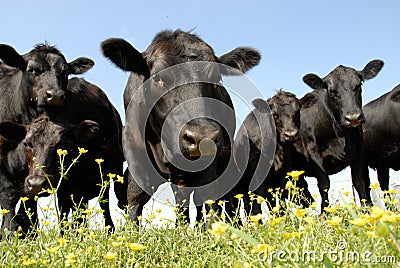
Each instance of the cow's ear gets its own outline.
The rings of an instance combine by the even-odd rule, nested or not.
[[[310,93],[308,93],[300,99],[300,104],[302,109],[306,109],[310,107],[315,104],[318,100],[318,96],[316,94]]]
[[[12,121],[4,121],[0,123],[0,135],[4,137],[7,141],[14,143],[18,143],[22,141],[25,138],[26,134],[26,126],[19,124],[16,123]]]
[[[94,65],[94,61],[88,58],[84,57],[79,57],[73,61],[69,63],[68,62],[69,73],[72,74],[81,74],[87,71],[93,67]]]
[[[149,78],[149,71],[145,60],[140,52],[135,49],[132,45],[123,39],[117,38],[111,38],[106,40],[101,43],[101,48],[103,55],[114,63],[118,67],[125,71],[133,72],[144,76]]]
[[[0,59],[6,64],[11,67],[17,68],[23,71],[26,70],[27,64],[26,62],[20,54],[12,47],[8,45],[2,44],[0,44]]]
[[[362,71],[359,71],[360,74],[364,80],[370,79],[375,77],[377,75],[384,65],[384,62],[381,60],[372,60],[366,65]]]
[[[261,59],[261,54],[256,49],[249,47],[239,47],[219,57],[219,62],[232,68],[238,71],[229,70],[228,68],[225,70],[221,70],[224,74],[229,75],[233,75],[247,72],[248,70],[257,65],[258,65]]]
[[[304,84],[305,83],[312,88],[317,90],[322,89],[327,87],[325,82],[317,75],[313,74],[308,74],[303,77]]]
[[[395,102],[400,102],[400,86],[395,87],[397,88],[397,90],[393,90],[393,92],[391,94],[390,99]]]
[[[99,141],[101,140],[103,136],[102,131],[99,124],[97,122],[90,120],[84,120],[76,126],[74,130],[74,134],[77,140],[80,141],[84,142],[95,141]]]
[[[264,100],[259,98],[252,100],[252,103],[256,109],[263,113],[265,113],[269,111],[270,111],[270,109],[268,103]]]

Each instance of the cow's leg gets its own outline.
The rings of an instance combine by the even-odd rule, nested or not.
[[[4,211],[3,210],[4,217],[3,215],[2,230],[2,238],[3,240],[11,234],[12,235],[18,228],[18,223],[15,219],[15,208],[17,203],[19,199],[18,190],[17,186],[15,185],[6,178],[6,176],[2,176],[0,169],[0,177],[1,181],[0,186],[0,203],[1,207]]]
[[[330,186],[330,182],[329,177],[326,172],[322,170],[319,166],[315,164],[312,169],[315,177],[316,177],[317,181],[317,185],[321,196],[321,213],[324,213],[325,209],[325,208],[329,206],[329,197],[328,193]]]
[[[64,191],[63,191],[61,187],[57,192],[57,198],[59,209],[59,220],[58,218],[59,223],[61,223],[68,220],[68,215],[70,211],[73,207],[73,203],[70,195]],[[64,227],[62,224],[60,227],[60,233],[63,234],[64,232]]]
[[[350,166],[351,167],[352,181],[353,184],[359,196],[360,200],[365,200],[365,204],[367,205],[371,205],[372,201],[370,195],[370,181],[368,169],[368,166],[363,158],[361,152],[361,155],[357,157],[356,158]],[[362,202],[363,206],[364,202]]]
[[[135,222],[139,225],[139,218],[142,214],[143,208],[146,203],[150,200],[151,196],[144,191],[136,182],[133,178],[128,169],[127,169],[125,173],[125,178],[128,182],[127,196],[128,206],[128,219]]]
[[[384,191],[390,190],[389,189],[389,168],[379,165],[378,167],[377,165],[377,172],[379,184],[380,184],[380,188]]]

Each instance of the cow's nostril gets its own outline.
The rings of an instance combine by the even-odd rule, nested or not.
[[[50,91],[46,91],[46,97],[49,102],[53,97],[53,93]]]
[[[286,140],[293,140],[297,137],[298,131],[296,130],[292,130],[290,131],[286,131],[284,132],[284,136]]]
[[[197,143],[193,136],[193,133],[189,131],[186,131],[183,136],[183,139],[188,143],[192,145],[196,145]]]

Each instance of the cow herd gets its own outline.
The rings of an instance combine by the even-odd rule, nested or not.
[[[3,238],[7,230],[12,232],[20,228],[26,233],[33,227],[24,210],[29,207],[33,222],[37,222],[37,204],[33,196],[43,194],[43,190],[57,184],[60,177],[58,149],[67,150],[66,159],[71,160],[79,154],[78,148],[88,149],[87,156],[81,158],[68,174],[68,179],[61,182],[57,194],[60,211],[65,213],[99,194],[101,179],[96,159],[103,159],[102,173],[123,174],[123,161],[128,163],[123,182],[114,184],[119,207],[128,209],[129,220],[137,221],[152,193],[162,182],[169,181],[176,194],[177,203],[186,207],[194,190],[193,200],[198,207],[197,220],[202,219],[201,204],[211,197],[227,201],[225,207],[228,214],[236,210],[238,204],[235,194],[243,193],[245,210],[249,213],[261,213],[261,207],[256,204],[251,205],[247,192],[251,190],[273,204],[273,196],[268,189],[285,188],[287,171],[305,170],[298,183],[305,193],[300,205],[307,206],[313,201],[303,175],[316,177],[322,200],[322,211],[328,204],[329,177],[350,165],[353,185],[366,204],[371,204],[368,167],[376,168],[382,190],[389,188],[389,168],[400,169],[400,138],[396,114],[400,100],[400,86],[362,107],[362,82],[375,77],[383,67],[382,60],[371,60],[361,71],[340,65],[323,78],[315,74],[306,74],[302,80],[313,89],[300,99],[290,92],[280,90],[268,100],[253,99],[254,110],[245,118],[234,139],[236,125],[234,108],[229,92],[221,83],[223,75],[241,75],[259,63],[261,59],[260,52],[250,47],[239,47],[221,56],[216,56],[210,46],[193,33],[177,30],[159,32],[145,51],[140,52],[124,39],[111,38],[101,43],[102,54],[119,68],[130,73],[123,96],[126,118],[124,127],[117,111],[100,88],[81,78],[69,78],[69,75],[81,74],[93,67],[94,62],[84,56],[69,63],[58,49],[47,44],[38,45],[29,53],[21,55],[9,45],[0,45],[0,205],[5,210],[2,229]],[[106,224],[113,227],[108,203],[101,202]],[[25,196],[30,198],[15,212],[16,203]]]

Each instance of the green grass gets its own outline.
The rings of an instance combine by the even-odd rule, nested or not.
[[[315,215],[315,203],[306,209],[297,207],[291,202],[285,202],[267,214],[268,220],[259,215],[248,217],[245,225],[239,225],[239,215],[226,224],[223,220],[208,225],[201,223],[191,227],[184,222],[182,215],[178,215],[175,224],[166,223],[164,227],[143,227],[127,221],[126,225],[110,234],[108,227],[93,228],[89,220],[98,212],[94,209],[83,209],[74,214],[69,221],[62,221],[36,230],[36,237],[20,238],[18,233],[10,234],[9,239],[0,242],[0,267],[189,267],[375,267],[395,267],[400,265],[400,248],[398,239],[400,235],[400,214],[396,208],[396,199],[392,199],[393,191],[385,193],[386,210],[375,207],[358,207],[343,200],[344,205],[331,206],[323,215]],[[287,185],[292,201],[301,195],[294,182]],[[158,210],[148,218],[157,218]],[[262,201],[253,195],[254,202]],[[106,188],[109,184],[103,181],[102,185]],[[82,219],[79,224],[77,218]]]

